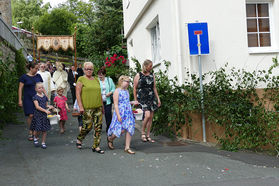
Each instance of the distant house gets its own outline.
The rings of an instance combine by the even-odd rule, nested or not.
[[[124,24],[124,33],[127,40],[127,46],[129,58],[136,57],[141,63],[146,59],[150,59],[160,68],[160,63],[164,60],[172,61],[169,77],[177,75],[181,84],[185,79],[185,72],[189,70],[192,73],[198,73],[198,61],[197,57],[189,55],[189,49],[187,23],[203,22],[207,22],[208,26],[210,47],[210,54],[202,57],[202,62],[203,72],[207,72],[222,67],[225,63],[238,68],[244,68],[250,71],[257,69],[267,69],[272,63],[272,58],[279,54],[279,0],[174,0],[123,0]]]

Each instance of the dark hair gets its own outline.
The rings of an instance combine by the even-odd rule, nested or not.
[[[30,70],[31,68],[35,68],[36,64],[37,65],[39,64],[36,62],[29,62],[31,63],[27,63],[29,64],[25,67]]]
[[[98,75],[101,74],[106,75],[106,70],[104,66],[100,68],[97,73]]]

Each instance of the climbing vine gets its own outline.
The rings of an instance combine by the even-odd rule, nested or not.
[[[279,92],[278,88],[279,84],[279,77],[272,75],[272,71],[278,66],[278,58],[273,58],[273,64],[268,71],[261,70],[261,71],[248,72],[243,69],[235,69],[237,68],[228,69],[227,65],[215,71],[209,72],[203,75],[204,82],[204,100],[206,120],[207,124],[214,123],[225,128],[224,135],[220,136],[213,134],[223,148],[227,150],[234,151],[241,149],[262,150],[265,148],[273,149],[279,153]],[[199,78],[194,74],[187,73],[187,79],[184,84],[178,85],[177,78],[169,79],[167,73],[171,62],[165,62],[166,70],[164,71],[159,70],[156,74],[157,88],[162,104],[161,108],[155,112],[153,125],[152,129],[155,135],[164,134],[171,136],[180,135],[179,130],[183,125],[191,126],[192,122],[191,113],[201,113],[201,99],[199,89]],[[267,85],[261,94],[257,88],[263,84]]]

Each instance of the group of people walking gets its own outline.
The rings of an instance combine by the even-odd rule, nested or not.
[[[73,98],[73,102],[76,100],[75,106],[80,113],[79,120],[79,133],[77,137],[76,146],[78,149],[82,149],[82,143],[87,134],[94,128],[94,139],[92,147],[92,151],[97,153],[104,154],[104,152],[100,147],[101,135],[102,129],[103,113],[105,116],[108,148],[114,150],[114,139],[119,138],[122,134],[126,133],[125,147],[124,152],[131,154],[136,154],[130,147],[131,139],[134,133],[135,127],[135,118],[134,118],[131,105],[141,105],[144,114],[142,123],[141,140],[144,142],[156,142],[150,137],[150,133],[154,112],[161,104],[156,87],[156,83],[154,75],[152,72],[152,61],[146,59],[142,66],[142,71],[135,76],[133,90],[134,100],[130,101],[128,88],[130,84],[130,77],[122,75],[118,80],[117,89],[111,77],[106,77],[106,70],[104,66],[97,72],[98,76],[93,76],[94,66],[92,62],[84,62],[83,67],[84,75],[76,78],[77,74],[73,66],[68,74],[68,78]],[[47,84],[38,71],[38,64],[29,62],[28,66],[29,72],[20,77],[18,94],[19,102],[19,106],[23,106],[25,115],[27,116],[27,122],[29,130],[28,140],[32,141],[36,147],[39,146],[38,137],[39,133],[42,133],[42,141],[41,146],[43,149],[47,148],[46,143],[46,133],[50,128],[50,124],[47,116],[54,107],[48,104],[50,97],[45,91],[52,85]],[[65,128],[65,122],[67,119],[67,111],[70,111],[67,102],[67,98],[62,94],[67,90],[60,86],[55,88],[57,94],[54,100],[56,107],[60,109],[60,132],[64,134]],[[22,89],[24,92],[23,103],[22,100]],[[112,103],[114,106],[114,111],[112,114]],[[75,77],[73,82],[70,75]]]

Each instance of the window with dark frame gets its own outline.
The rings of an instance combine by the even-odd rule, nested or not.
[[[270,23],[269,8],[269,4],[267,3],[256,3],[250,4],[246,4],[246,9],[247,25],[248,43],[248,47],[270,47],[271,45]]]

